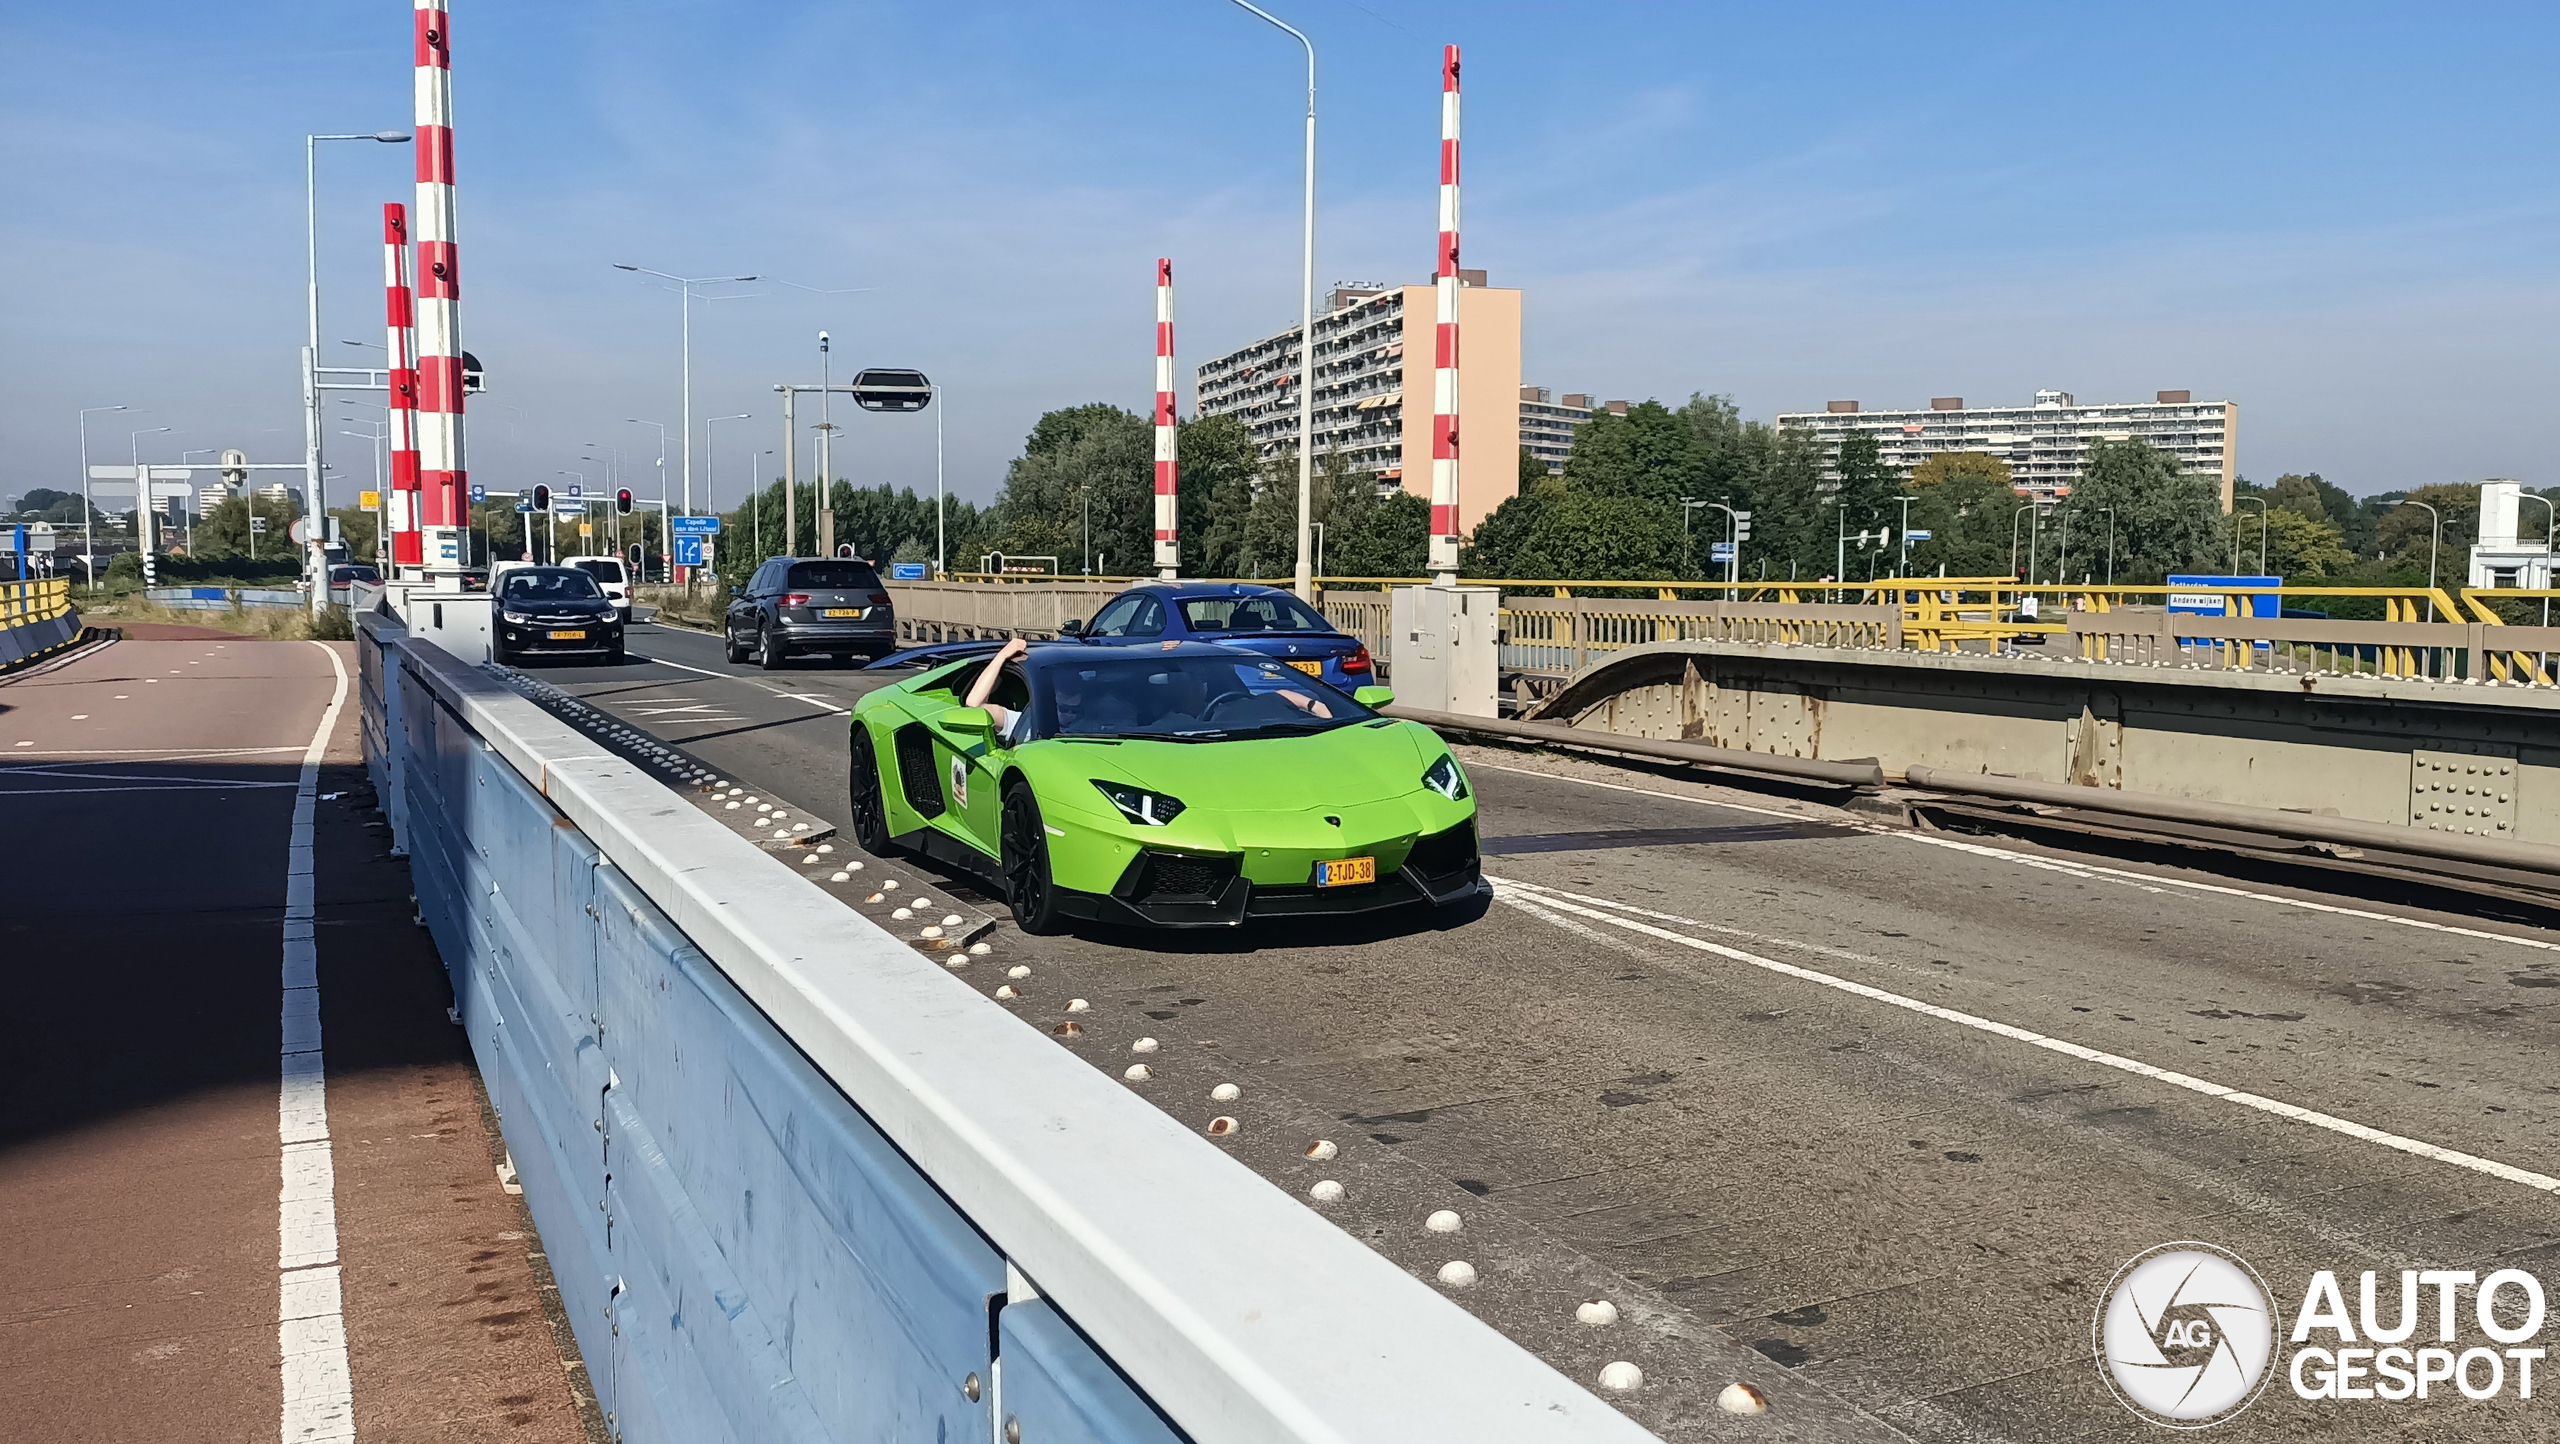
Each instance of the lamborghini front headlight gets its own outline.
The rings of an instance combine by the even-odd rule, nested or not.
[[[1123,784],[1095,779],[1093,785],[1131,821],[1148,826],[1166,826],[1184,810],[1184,803],[1168,795],[1148,791]]]
[[[1421,780],[1425,787],[1452,801],[1463,801],[1470,795],[1463,775],[1452,754],[1443,753],[1426,771]]]

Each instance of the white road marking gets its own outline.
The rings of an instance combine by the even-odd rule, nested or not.
[[[1996,1021],[1925,1002],[1834,975],[1786,963],[1567,900],[1551,893],[1534,893],[1497,878],[1497,898],[1511,892],[1540,908],[1575,916],[1940,1020],[2347,1136],[2545,1192],[2560,1193],[2560,1179],[2381,1130],[2369,1126]]]
[[[277,746],[210,749],[162,748],[95,749],[83,748],[37,749],[34,756],[69,755],[85,757],[141,756],[163,761],[210,757],[303,751],[301,743]]]
[[[2545,951],[2560,951],[2560,942],[2255,891],[2236,886],[2140,873],[2077,860],[2041,857],[1990,845],[1862,821],[1821,818],[1793,812],[1481,762],[1469,762],[1469,769],[1503,772],[1660,799],[1841,828],[1958,851],[2038,869],[2061,872],[2088,880],[2114,882],[2155,893],[2173,889],[2241,898],[2274,905]]]
[[[317,979],[313,865],[317,773],[348,692],[349,677],[334,648],[313,641],[329,659],[336,679],[333,694],[303,755],[289,837],[286,910],[283,926],[279,1130],[281,1153],[279,1205],[279,1343],[282,1371],[281,1439],[287,1444],[353,1441],[355,1434],[334,1201],[334,1164],[329,1134]]]
[[[1895,966],[1877,956],[1820,944],[1772,936],[1653,910],[1615,900],[1507,878],[1496,878],[1496,882],[1538,894],[1550,893],[1565,899],[1613,909],[1659,922],[1675,923],[1767,945],[1778,946],[1822,956],[1875,965]]]
[[[777,695],[793,700],[804,701],[825,711],[839,715],[849,715],[848,710],[837,706],[833,700],[821,696],[809,694],[777,693]]]
[[[706,676],[741,681],[748,680],[733,673],[725,673],[697,667],[646,654],[633,652],[632,655],[657,664]]]

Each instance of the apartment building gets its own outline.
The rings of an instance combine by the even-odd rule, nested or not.
[[[1578,428],[1589,421],[1599,405],[1589,393],[1566,393],[1558,398],[1546,387],[1522,386],[1519,395],[1521,445],[1546,465],[1549,475],[1562,475]],[[1621,415],[1626,411],[1625,402],[1608,403]]]
[[[2049,500],[2067,496],[2082,470],[2089,445],[2100,440],[2136,438],[2177,458],[2185,474],[2215,477],[2226,513],[2232,507],[2240,405],[2229,400],[2195,401],[2187,390],[2160,390],[2152,403],[2083,404],[2067,391],[2039,390],[2030,406],[1967,407],[1962,397],[1934,397],[1925,409],[1865,412],[1856,401],[1831,401],[1822,412],[1780,414],[1779,429],[1810,431],[1833,453],[1843,437],[1867,433],[1877,437],[1883,462],[1904,476],[1934,453],[1958,451],[1983,452],[2008,462],[2017,491]]]
[[[1316,457],[1338,452],[1351,466],[1428,499],[1431,485],[1431,443],[1436,302],[1433,287],[1346,282],[1330,290],[1313,325],[1311,406]],[[1463,271],[1460,295],[1460,526],[1467,531],[1517,490],[1518,450],[1522,443],[1521,292],[1487,286],[1482,271]],[[1293,325],[1196,367],[1197,415],[1234,415],[1247,426],[1267,460],[1298,443],[1299,330]]]

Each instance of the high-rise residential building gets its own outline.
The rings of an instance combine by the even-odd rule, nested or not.
[[[228,484],[216,483],[199,488],[197,495],[196,514],[200,517],[210,516],[217,506],[239,493]]]
[[[1550,475],[1561,475],[1579,427],[1588,422],[1599,404],[1587,393],[1566,393],[1558,398],[1546,387],[1522,386],[1519,396],[1521,445],[1546,465]],[[1613,402],[1609,404],[1622,416],[1627,408],[1625,402]]]
[[[1435,320],[1433,287],[1342,282],[1333,288],[1313,324],[1313,450],[1320,462],[1328,453],[1426,499],[1430,496]],[[1460,527],[1466,532],[1517,490],[1521,421],[1521,292],[1487,286],[1482,271],[1462,271],[1460,297]],[[1266,460],[1290,451],[1298,442],[1298,327],[1293,326],[1197,366],[1197,415],[1234,415],[1247,426]]]
[[[2216,478],[2224,511],[2231,510],[2236,466],[2238,403],[2226,400],[2196,402],[2186,390],[2162,390],[2151,403],[2081,404],[2068,392],[2041,389],[2028,406],[1968,408],[1961,397],[1934,397],[1925,409],[1864,412],[1856,401],[1831,401],[1822,412],[1780,414],[1778,428],[1811,432],[1834,455],[1842,437],[1870,433],[1878,438],[1882,461],[1905,477],[1931,454],[1980,451],[2008,462],[2017,491],[2049,500],[2066,495],[2081,474],[2088,446],[2100,440],[2138,439],[2176,458],[2185,474]]]

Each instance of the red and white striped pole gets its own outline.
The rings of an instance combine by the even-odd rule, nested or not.
[[[1438,252],[1435,280],[1436,322],[1432,448],[1431,532],[1428,566],[1438,584],[1453,584],[1459,566],[1460,544],[1459,406],[1460,56],[1459,46],[1449,45],[1444,53]]]
[[[1157,261],[1154,452],[1155,528],[1154,558],[1161,580],[1172,581],[1178,574],[1178,486],[1176,402],[1175,397],[1173,292],[1169,257]]]
[[[390,559],[394,568],[417,568],[423,564],[419,498],[420,483],[416,437],[417,376],[412,348],[414,344],[412,296],[406,267],[408,241],[407,208],[397,202],[383,206],[386,255],[386,315],[389,393],[388,406],[391,488],[387,509]]]
[[[416,439],[428,568],[447,572],[465,566],[466,470],[463,419],[465,382],[458,322],[459,280],[454,194],[449,18],[441,0],[415,0],[416,271]]]

